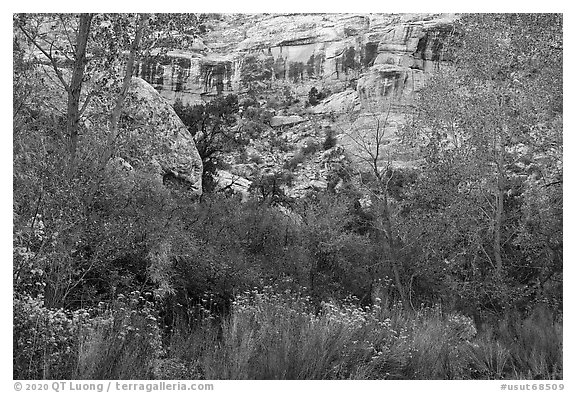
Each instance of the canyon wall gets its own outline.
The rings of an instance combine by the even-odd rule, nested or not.
[[[181,99],[185,102],[199,102],[221,93],[242,91],[251,77],[247,72],[254,69],[263,71],[256,77],[264,86],[286,83],[296,88],[328,88],[332,92],[340,92],[347,89],[356,91],[360,99],[390,97],[397,101],[410,100],[425,81],[428,75],[439,67],[449,57],[444,44],[454,32],[455,16],[450,14],[268,14],[248,15],[223,14],[208,21],[193,50],[171,52],[154,60],[149,60],[139,65],[137,74],[151,84],[168,100]]]
[[[359,148],[357,140],[373,138],[378,124],[384,124],[380,130],[379,165],[391,165],[397,168],[412,168],[418,165],[418,158],[401,143],[397,132],[404,123],[406,114],[418,91],[436,70],[445,66],[450,57],[446,44],[454,33],[456,15],[449,14],[223,14],[208,18],[203,24],[195,49],[186,51],[171,51],[166,56],[140,64],[137,75],[151,83],[169,103],[179,99],[187,103],[197,103],[210,100],[219,94],[240,93],[252,90],[265,108],[273,111],[271,129],[249,147],[250,155],[259,158],[258,163],[248,163],[236,158],[230,158],[230,176],[219,176],[223,185],[232,184],[230,177],[248,182],[264,174],[285,173],[286,163],[295,162],[290,168],[292,185],[284,190],[287,195],[299,197],[315,190],[328,188],[330,174],[349,158],[361,169],[368,161],[361,158],[368,153]],[[310,143],[322,147],[328,129],[332,129],[337,137],[337,146],[325,153],[318,151],[295,163],[303,145]],[[268,145],[276,138],[282,138],[291,147],[286,151],[276,151]],[[317,103],[307,105],[312,87],[322,94]],[[247,164],[252,170],[246,172]]]

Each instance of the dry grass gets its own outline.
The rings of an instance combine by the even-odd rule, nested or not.
[[[438,307],[409,310],[399,304],[360,308],[354,298],[341,302],[324,302],[318,307],[309,298],[289,291],[278,292],[269,287],[262,291],[253,291],[237,296],[229,317],[215,320],[209,313],[192,328],[178,323],[167,343],[162,346],[158,324],[151,304],[146,302],[136,293],[129,299],[124,299],[73,329],[39,330],[38,320],[56,321],[54,326],[72,326],[64,313],[55,313],[50,318],[40,303],[23,302],[17,314],[20,330],[14,332],[19,343],[31,342],[34,346],[15,360],[15,378],[24,376],[41,378],[45,375],[64,375],[59,370],[65,368],[73,372],[68,378],[93,379],[419,379],[562,379],[562,326],[546,308],[537,308],[527,319],[511,314],[504,316],[497,325],[483,328],[479,335],[471,319],[459,314],[445,313]],[[53,353],[43,354],[45,346],[37,346],[34,336],[58,337],[65,334],[60,341],[72,340],[78,342],[69,349],[64,368],[60,356],[62,344],[55,344]],[[32,337],[25,336],[27,331],[34,332]]]
[[[349,301],[342,304],[323,303],[320,309],[315,309],[309,299],[289,292],[278,294],[269,289],[263,292],[247,293],[237,299],[229,318],[222,323],[221,338],[212,347],[199,351],[194,341],[190,341],[190,353],[194,352],[204,377],[210,379],[394,379],[433,378],[438,379],[465,378],[470,358],[468,354],[469,341],[476,333],[470,319],[457,315],[443,315],[440,309],[423,309],[416,312],[407,312],[399,305],[382,308],[378,306],[362,309]]]

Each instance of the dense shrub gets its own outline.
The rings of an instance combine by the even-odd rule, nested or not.
[[[71,312],[60,309],[49,309],[45,307],[42,297],[33,298],[16,294],[14,298],[13,350],[14,368],[14,379],[71,379],[74,375],[78,359],[78,354],[80,343],[79,337],[82,330],[87,324],[89,315],[85,310],[78,310]]]
[[[283,168],[287,170],[294,171],[298,166],[300,164],[304,161],[305,157],[305,154],[300,150],[298,150],[289,160],[284,163]]]
[[[80,309],[73,312],[57,309],[45,308],[42,298],[16,297],[14,303],[14,379],[148,379],[154,377],[154,369],[161,352],[160,330],[152,303],[148,302],[137,292],[133,292],[129,297],[120,296],[111,308],[94,309],[89,311]]]
[[[321,100],[325,98],[331,94],[331,92],[329,91],[321,90],[323,91],[318,91],[316,87],[312,87],[309,92],[308,97],[308,101],[307,103],[311,106],[316,106]]]
[[[14,379],[234,378],[379,379],[559,379],[563,378],[562,297],[563,226],[562,221],[562,17],[557,14],[461,15],[452,34],[437,42],[454,66],[432,77],[418,92],[414,114],[399,133],[406,151],[387,142],[399,114],[393,104],[368,108],[378,124],[364,137],[348,135],[365,156],[369,169],[351,162],[329,128],[321,141],[309,137],[281,169],[270,167],[271,157],[247,156],[246,146],[259,138],[272,153],[294,148],[269,124],[273,114],[307,114],[291,83],[315,76],[323,60],[314,56],[305,64],[261,54],[246,56],[240,75],[247,99],[231,94],[193,107],[177,101],[173,107],[194,138],[204,165],[202,198],[192,199],[186,182],[171,174],[160,175],[148,163],[158,142],[153,127],[124,113],[116,119],[111,107],[120,108],[116,86],[126,37],[110,41],[110,22],[125,24],[126,16],[96,15],[82,86],[76,86],[92,100],[75,110],[64,101],[74,87],[56,90],[45,69],[29,52],[31,36],[24,37],[25,28],[38,28],[53,15],[14,15],[13,192]],[[217,169],[229,169],[238,156],[264,166],[255,173],[249,195],[214,195]],[[321,170],[329,185],[326,193],[299,187],[308,197],[293,200],[286,189],[306,175],[302,169],[325,163]],[[373,61],[375,46],[360,55],[349,47],[337,61],[336,72],[352,73],[345,83],[355,89],[359,58],[365,66]],[[92,52],[102,41],[118,43],[107,59],[110,80],[97,87],[100,53]],[[306,106],[316,105],[331,92],[311,88]],[[320,116],[335,124],[345,120],[333,113]],[[416,153],[422,160],[400,165]],[[49,30],[56,43],[61,42],[58,30]],[[190,65],[186,59],[178,62],[186,70]],[[218,94],[225,86],[216,79]],[[213,70],[222,77],[225,66]],[[78,17],[57,18],[63,23]],[[150,66],[144,55],[141,66]]]

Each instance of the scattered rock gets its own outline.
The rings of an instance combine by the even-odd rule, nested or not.
[[[222,191],[227,189],[231,189],[232,191],[241,195],[243,200],[246,200],[249,196],[249,191],[252,181],[249,180],[237,175],[235,175],[230,172],[223,170],[218,170],[216,174],[217,175],[216,179],[218,186],[218,190]]]
[[[326,190],[328,186],[327,182],[323,180],[312,180],[310,183],[310,187],[311,187],[317,190]]]

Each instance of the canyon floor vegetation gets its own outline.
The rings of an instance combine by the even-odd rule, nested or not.
[[[317,86],[299,95],[290,87],[313,78],[320,60],[314,57],[280,72],[278,63],[249,54],[240,68],[240,90],[232,91],[218,78],[214,96],[203,96],[203,102],[166,101],[147,81],[158,77],[150,59],[163,59],[171,49],[193,47],[223,15],[118,14],[43,15],[15,14],[13,58],[13,377],[17,379],[563,379],[563,295],[562,16],[553,14],[460,15],[446,30],[442,68],[431,74],[410,105],[403,107],[404,121],[393,130],[398,144],[390,143],[390,126],[399,107],[383,88],[381,98],[361,102],[356,113],[314,113],[327,100],[355,93],[356,81],[374,61],[376,47],[345,51],[337,69],[346,82],[344,91]],[[313,179],[304,197],[291,193],[307,170],[316,164],[326,177]],[[233,68],[225,61],[209,71],[220,79]],[[391,149],[413,159],[414,165],[401,165],[391,156]],[[275,79],[282,73],[289,77],[281,83]],[[299,129],[307,134],[294,142]],[[145,71],[149,79],[134,78]]]

